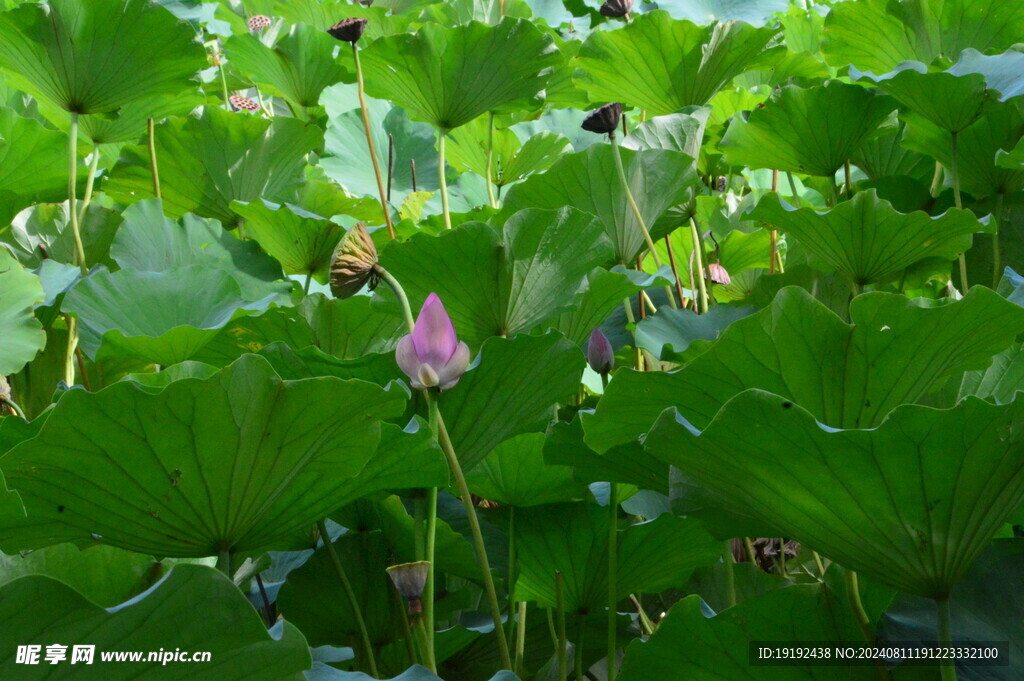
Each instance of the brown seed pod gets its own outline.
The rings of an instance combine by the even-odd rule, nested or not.
[[[236,111],[246,110],[251,112],[260,111],[260,105],[254,100],[238,95],[233,95],[229,97],[229,102]]]
[[[584,120],[581,125],[582,129],[599,134],[614,134],[618,126],[622,112],[622,103],[610,103],[598,108],[590,113]]]
[[[271,17],[264,15],[254,15],[247,20],[247,27],[250,32],[255,32],[264,30],[270,27],[272,23]]]
[[[601,6],[599,10],[601,15],[608,17],[615,18],[625,17],[632,12],[634,3],[633,0],[607,0]]]
[[[376,248],[364,224],[358,222],[340,242],[332,257],[329,283],[333,294],[338,298],[347,298],[356,294],[367,284],[373,289],[376,284],[374,268],[378,261]]]
[[[362,36],[366,27],[368,19],[363,18],[351,17],[343,20],[327,29],[327,31],[330,35],[338,40],[351,43],[357,42]]]
[[[394,585],[400,594],[408,603],[408,613],[412,615],[422,612],[421,598],[425,587],[430,565],[429,561],[420,561],[416,562],[389,566],[386,570]]]

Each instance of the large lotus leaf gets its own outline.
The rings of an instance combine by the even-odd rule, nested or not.
[[[550,419],[552,407],[577,392],[584,365],[583,356],[579,349],[556,332],[537,337],[521,335],[513,339],[491,338],[482,345],[477,367],[464,375],[458,385],[439,396],[440,410],[443,415],[455,449],[464,469],[468,472],[501,442],[521,433],[543,431]]]
[[[958,133],[958,175],[961,188],[977,199],[1000,193],[1011,194],[1024,188],[1024,171],[1020,168],[1007,168],[996,163],[996,155],[1000,150],[1012,148],[1021,138],[1024,128],[1024,113],[1015,101],[990,105],[984,116]],[[907,148],[930,156],[947,168],[951,168],[952,160],[950,133],[919,115],[911,114],[906,116],[907,134],[904,143]]]
[[[748,216],[767,223],[792,236],[809,255],[811,264],[826,272],[832,269],[846,274],[857,284],[884,283],[895,278],[908,267],[928,258],[952,260],[971,247],[974,233],[989,230],[968,210],[951,209],[942,215],[934,217],[924,212],[900,213],[888,202],[878,198],[874,189],[859,193],[851,200],[840,203],[830,210],[820,212],[811,207],[796,208],[775,195],[766,195]]]
[[[730,401],[701,433],[673,411],[663,414],[646,438],[645,449],[666,463],[677,466],[694,481],[720,495],[731,504],[742,504],[747,514],[766,520],[803,544],[886,585],[923,597],[945,598],[1024,497],[1024,459],[1019,455],[1024,441],[1024,402],[998,407],[971,396],[949,411],[905,404],[892,412],[878,427],[870,430],[835,430],[817,422],[810,412],[777,395],[750,389]]]
[[[879,671],[871,666],[751,666],[748,653],[752,641],[781,641],[862,640],[862,636],[854,625],[855,617],[844,596],[818,584],[801,584],[771,591],[759,597],[747,600],[715,616],[710,616],[699,595],[691,595],[677,603],[659,623],[657,631],[645,642],[635,640],[627,649],[620,676],[623,681],[644,681],[657,678],[692,678],[704,681],[761,681],[766,678],[781,681],[872,681],[879,678]]]
[[[272,46],[264,44],[259,35],[250,33],[231,37],[224,45],[231,69],[238,74],[249,78],[258,85],[270,87],[272,92],[301,107],[313,107],[318,105],[321,92],[330,85],[353,77],[352,73],[335,60],[334,55],[338,42],[323,30],[300,24],[294,26]]]
[[[761,108],[734,118],[720,144],[732,165],[743,164],[756,168],[769,168],[830,178],[895,108],[895,103],[891,97],[876,94],[862,87],[831,80],[825,84],[803,89],[793,86],[784,86]]]
[[[546,438],[543,433],[528,433],[510,439],[500,444],[475,468],[467,476],[467,482],[472,494],[505,505],[523,507],[584,499],[589,493],[585,485],[573,477],[572,469],[564,466],[545,465],[544,449]]]
[[[0,228],[0,243],[6,244],[25,267],[35,269],[46,284],[47,268],[68,267],[80,272],[79,267],[69,264],[74,261],[75,243],[69,220],[67,201],[58,204],[48,203],[37,204],[16,215],[9,228]],[[97,203],[90,203],[86,210],[84,220],[79,220],[79,230],[87,263],[113,265],[109,255],[111,243],[122,222],[122,217],[119,212],[101,206]]]
[[[304,125],[295,119],[278,117],[271,120],[239,113],[230,113],[215,107],[206,107],[200,118],[172,119],[156,126],[156,149],[164,208],[171,217],[177,218],[189,212],[218,219],[226,226],[234,226],[238,220],[229,207],[232,200],[253,201],[259,198],[275,201],[294,201],[296,189],[302,180],[302,169],[306,154],[322,145],[322,133],[318,128]],[[105,188],[108,193],[127,202],[154,196],[148,146],[126,146]]]
[[[565,613],[575,615],[601,612],[608,604],[607,564],[609,524],[609,510],[590,503],[538,506],[517,510],[515,526],[516,543],[520,562],[520,573],[515,586],[515,599],[537,602],[540,606],[552,608],[556,606],[556,570],[564,576]],[[695,521],[664,515],[655,520],[631,526],[619,532],[617,547],[619,569],[615,595],[618,600],[637,593],[655,593],[684,586],[693,568],[714,564],[720,558],[721,544],[712,539]]]
[[[907,133],[906,123],[900,122],[896,127],[884,128],[863,142],[851,157],[851,163],[855,165],[871,179],[898,176],[904,176],[930,184],[934,171],[934,161],[925,155],[907,149],[902,145]]]
[[[984,370],[973,371],[965,373],[960,387],[959,396],[973,395],[1000,403],[1006,403],[1014,400],[1017,393],[1024,390],[1024,345],[1015,343],[1002,352],[994,356],[991,366]]]
[[[789,0],[660,0],[656,5],[661,9],[665,10],[674,17],[685,19],[698,24],[708,24],[731,21],[745,22],[755,26],[763,26],[774,13],[786,11],[789,7]]]
[[[16,259],[4,248],[0,246],[0,290],[3,294],[0,298],[0,361],[0,377],[18,372],[46,344],[46,334],[33,312],[33,308],[44,300],[43,286],[37,276],[23,269]]]
[[[626,27],[612,31],[594,31],[580,49],[577,61],[581,71],[575,81],[595,102],[618,101],[646,110],[651,115],[672,114],[688,106],[706,104],[716,93],[747,68],[754,59],[763,54],[766,46],[777,31],[771,28],[755,28],[743,23],[724,22],[711,26],[698,26],[688,21],[675,20],[665,11],[654,11],[636,18]]]
[[[66,200],[68,193],[68,152],[66,136],[43,127],[38,121],[17,116],[12,109],[0,108],[0,229],[7,225],[20,210],[38,202]]]
[[[84,352],[92,358],[122,355],[162,365],[174,364],[191,358],[226,324],[240,311],[259,307],[245,302],[237,282],[224,270],[195,265],[158,272],[123,270],[114,273],[99,271],[77,283],[65,298],[63,309],[77,316],[80,323],[80,344]]]
[[[231,234],[224,231],[217,221],[188,214],[177,221],[164,217],[161,200],[145,200],[133,204],[123,211],[124,223],[118,230],[110,248],[110,256],[123,269],[151,272],[163,272],[193,265],[226,271],[238,284],[246,301],[260,300],[271,294],[290,291],[290,285],[282,281],[283,275],[280,267],[273,259],[262,253],[254,243],[241,241]]]
[[[401,10],[396,8],[392,13],[389,5],[382,2],[375,6],[366,6],[356,3],[350,4],[342,2],[321,2],[317,0],[277,0],[273,5],[273,16],[282,18],[293,24],[304,24],[324,31],[345,18],[363,18],[368,19],[362,41],[366,44],[382,36],[406,32],[412,18],[411,14],[400,14]]]
[[[411,117],[445,130],[454,129],[489,111],[536,108],[530,103],[544,88],[550,69],[561,61],[551,38],[523,19],[506,18],[493,27],[475,21],[448,29],[435,24],[427,24],[416,33],[384,37],[371,44],[362,54],[367,93],[376,97],[389,99],[408,111]]]
[[[487,163],[487,152],[490,140],[492,155],[490,181],[500,187],[522,179],[531,174],[545,170],[551,166],[563,152],[570,151],[569,141],[565,136],[548,132],[540,132],[522,141],[513,129],[497,128],[493,129],[493,139],[489,135],[488,116],[483,116],[450,133],[446,149],[446,160],[459,171],[472,171],[484,177],[488,176]]]
[[[294,351],[283,343],[278,342],[262,349],[258,353],[269,361],[277,373],[287,380],[294,380],[324,376],[331,376],[343,379],[358,379],[384,386],[396,380],[406,380],[405,376],[398,367],[393,353],[381,354],[369,354],[356,359],[343,360],[331,356],[316,347],[307,347]]]
[[[529,209],[517,212],[507,220],[501,233],[482,223],[467,223],[436,237],[425,234],[416,235],[407,242],[390,245],[381,255],[381,262],[406,288],[414,308],[418,308],[431,292],[440,296],[462,339],[475,348],[490,336],[509,336],[533,330],[537,325],[569,306],[587,273],[611,258],[612,253],[600,223],[592,216],[570,207],[556,211]],[[450,274],[440,279],[434,274],[439,269]]]
[[[206,65],[205,53],[192,30],[163,8],[143,0],[132,0],[116,3],[103,0],[55,0],[45,5],[27,4],[0,15],[0,68],[14,86],[34,96],[48,99],[68,111],[83,114],[112,112],[129,103],[161,95],[174,95],[194,86],[193,76]]]
[[[29,514],[29,520],[3,519],[6,552],[67,541],[93,540],[135,551],[166,556],[210,556],[224,550],[242,551],[299,549],[294,535],[327,515],[340,500],[340,484],[358,475],[373,455],[381,436],[379,420],[400,414],[405,400],[401,390],[386,391],[375,384],[329,377],[283,382],[265,359],[249,354],[207,380],[179,379],[156,394],[130,382],[120,382],[98,393],[72,391],[63,396],[37,436],[10,450],[0,463],[11,487],[20,492]]]
[[[688,309],[674,310],[666,306],[659,308],[657,313],[637,322],[635,334],[637,346],[649,351],[656,357],[668,359],[676,353],[682,353],[694,342],[699,340],[714,341],[732,323],[753,313],[754,308],[738,308],[725,305],[716,305],[703,315]]]
[[[940,54],[951,60],[956,59],[964,49],[973,48],[982,52],[1002,52],[1018,41],[1024,29],[1024,6],[999,0],[898,0],[858,0],[854,2],[837,3],[828,14],[824,26],[825,36],[824,53],[828,62],[836,68],[851,64],[862,70],[885,74],[905,61],[917,61],[929,64]]]
[[[698,427],[704,427],[730,398],[749,388],[768,390],[800,404],[824,423],[834,427],[867,428],[877,426],[889,412],[901,404],[915,402],[942,381],[961,372],[986,367],[992,355],[1008,347],[1024,329],[1024,310],[984,287],[973,288],[961,302],[912,300],[900,295],[876,292],[855,297],[850,306],[851,327],[800,287],[783,288],[768,308],[732,324],[711,349],[676,373],[642,373],[618,371],[593,416],[584,416],[588,443],[599,451],[632,441],[645,432],[664,409],[673,406]]]
[[[632,263],[637,253],[645,247],[644,237],[629,205],[616,170],[612,147],[607,144],[595,144],[583,151],[564,155],[546,172],[529,178],[512,188],[504,203],[503,215],[508,215],[525,208],[558,209],[568,205],[597,216],[613,243],[615,260],[621,263]],[[620,149],[626,177],[646,225],[651,228],[670,207],[685,202],[690,189],[697,181],[691,158],[677,151]]]
[[[339,224],[290,206],[270,207],[266,202],[258,201],[246,204],[236,201],[231,204],[232,210],[243,218],[246,233],[281,264],[286,274],[310,274],[322,283],[326,283],[333,253],[345,231]]]
[[[0,673],[6,678],[39,678],[108,681],[112,665],[119,669],[118,676],[153,681],[174,677],[201,680],[234,681],[303,681],[303,672],[311,663],[309,649],[300,631],[286,621],[269,633],[252,607],[231,581],[209,566],[179,565],[157,584],[138,597],[108,611],[91,602],[69,586],[48,577],[29,576],[0,588],[0,635],[5,641],[41,646],[40,659],[42,663],[47,647],[56,643],[67,646],[65,662],[39,668],[17,663],[15,645],[0,653]],[[159,659],[137,662],[103,663],[100,655],[112,651],[162,651],[208,652],[212,661],[181,664],[171,667]],[[95,646],[92,664],[72,661],[74,646]]]
[[[633,149],[669,149],[683,152],[694,160],[699,158],[708,117],[712,111],[711,107],[688,107],[687,112],[654,117],[643,122],[631,131],[622,141],[623,147]]]

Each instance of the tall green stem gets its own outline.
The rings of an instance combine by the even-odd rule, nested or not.
[[[660,268],[662,264],[655,245],[630,188],[625,172],[616,135],[612,132],[609,136],[613,152],[613,156],[617,172],[629,205],[632,211],[656,266]],[[669,304],[672,309],[678,309],[671,286],[666,286]]]
[[[86,182],[85,191],[79,213],[78,221],[80,226],[84,224],[87,209],[91,202],[93,194],[95,178],[98,171],[98,166],[100,155],[98,146],[94,146],[92,157],[89,167],[89,173]]]
[[[438,130],[439,179],[441,195],[443,216],[445,229],[452,229],[450,216],[448,190],[445,169],[445,143],[446,131],[442,128]]]
[[[425,559],[429,564],[423,599],[423,614],[431,657],[435,655],[435,611],[434,607],[435,591],[435,555],[438,490],[435,486],[427,489],[427,514],[425,544]],[[440,414],[436,401],[429,398],[429,394],[425,393],[428,397],[429,426],[436,441],[438,437],[438,425]]]
[[[515,668],[514,673],[521,677],[523,674],[523,666],[525,654],[526,625],[527,619],[527,601],[521,601],[518,605],[518,613],[516,629]]]
[[[560,571],[556,570],[555,574],[556,592],[556,615],[558,643],[556,653],[557,660],[559,681],[567,681],[568,672],[567,657],[567,641],[565,607],[564,598],[564,578]]]
[[[75,247],[75,256],[77,260],[83,277],[88,275],[88,266],[86,261],[77,212],[76,196],[77,182],[77,151],[78,129],[78,113],[71,111],[70,118],[69,141],[69,215]]]
[[[866,641],[870,642],[874,640],[875,634],[871,621],[864,607],[861,599],[857,573],[851,570],[846,570],[845,577],[849,603],[858,625]]]
[[[154,196],[159,199],[162,197],[159,176],[155,142],[155,123],[153,118],[149,118],[147,123],[148,131],[148,146],[150,161],[153,186],[154,192]]]
[[[365,135],[379,193],[381,207],[387,226],[389,237],[393,240],[396,236],[387,201],[387,196],[384,185],[382,175],[373,140],[364,89],[364,81],[359,56],[359,48],[353,41],[352,48],[357,78],[357,90],[362,116]]]
[[[507,636],[511,639],[517,625],[515,620],[510,614],[516,610],[514,594],[516,577],[516,567],[517,561],[515,535],[515,507],[509,505],[508,563],[507,574],[508,584],[507,582],[508,601],[506,607],[507,611],[510,615],[508,619],[508,629]]]
[[[801,199],[797,190],[796,186],[795,181],[791,172],[787,171],[786,174],[788,183],[790,187],[791,193],[793,200],[793,205],[798,208],[802,207],[801,206]]]
[[[728,606],[733,608],[737,603],[737,597],[735,577],[734,560],[732,550],[732,544],[731,540],[727,540],[724,545],[724,550],[723,557],[726,579]]]
[[[328,532],[325,521],[320,519],[317,525],[320,535],[329,554],[349,605],[353,612],[360,634],[372,677],[378,677],[375,656],[360,605]]]
[[[698,232],[694,219],[691,217],[689,221],[692,242],[696,273],[695,277],[698,288],[699,296],[700,313],[703,314],[708,311],[708,298],[704,275],[703,254],[703,245]]]
[[[997,289],[1001,277],[1001,256],[1000,233],[1002,220],[1003,208],[1004,194],[1001,192],[997,194],[993,230],[993,279],[992,288]]]
[[[962,203],[958,167],[958,132],[951,132],[951,165],[950,169],[952,174],[955,208],[962,209]],[[966,294],[969,288],[965,255],[961,252],[958,256],[962,293]]]
[[[227,85],[226,75],[224,67],[223,56],[218,45],[216,48],[216,57],[221,85],[225,111],[226,110],[230,111],[230,97]]]
[[[220,571],[229,579],[233,579],[233,573],[231,565],[231,557],[229,549],[225,548],[218,552],[218,555],[216,565],[216,569]]]
[[[498,205],[493,191],[491,179],[492,175],[493,159],[494,114],[491,112],[488,119],[488,136],[486,156],[486,186],[489,203],[492,208],[497,209]]]
[[[614,681],[617,675],[616,669],[617,643],[617,526],[619,499],[619,491],[617,483],[613,481],[609,483],[609,524],[607,570],[608,595],[607,666],[607,677],[609,681]]]
[[[581,615],[579,619],[577,640],[575,645],[574,656],[575,677],[576,681],[583,681],[584,677],[583,674],[584,670],[583,663],[584,641],[585,637],[586,615]]]
[[[414,331],[415,321],[408,298],[401,284],[385,269],[379,265],[374,265],[374,272],[391,288],[399,302],[401,308],[410,334]]]
[[[949,599],[948,598],[936,599],[938,636],[940,646],[950,646],[952,642],[951,617]],[[953,658],[942,659],[940,668],[942,681],[957,681],[957,675],[955,665]]]

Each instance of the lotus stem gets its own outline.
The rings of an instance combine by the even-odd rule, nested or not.
[[[960,183],[958,169],[958,132],[951,132],[951,171],[953,178],[953,186],[955,207],[962,210],[962,202],[960,188]],[[958,256],[962,293],[966,294],[969,288],[966,261],[964,253],[960,253]]]
[[[388,132],[388,164],[387,177],[386,198],[388,203],[390,203],[391,199],[394,164],[395,159],[394,144],[394,135]]]
[[[22,409],[13,399],[5,397],[0,397],[0,403],[7,405],[15,416],[23,420],[28,421],[27,417]]]
[[[446,131],[442,128],[438,128],[438,135],[439,173],[439,179],[444,223],[445,229],[450,230],[452,227],[450,216],[448,190],[445,169],[445,141]]]
[[[845,192],[848,199],[852,197],[851,163],[848,159],[844,164],[844,174]]]
[[[578,625],[578,633],[574,653],[574,659],[575,677],[576,681],[583,681],[584,677],[583,657],[584,647],[586,616],[581,614]]]
[[[845,574],[845,578],[848,594],[849,603],[859,628],[866,641],[871,642],[875,639],[874,630],[870,618],[865,609],[860,594],[857,572],[848,569]]]
[[[671,240],[669,236],[665,236],[664,241],[669,260],[671,270],[675,279],[675,286],[679,301],[679,304],[685,308],[686,304],[686,297],[683,293],[680,279],[676,262],[671,244]]]
[[[396,236],[387,201],[387,194],[384,187],[380,166],[371,132],[371,128],[365,95],[364,82],[359,56],[359,49],[356,42],[352,42],[352,48],[357,78],[357,90],[367,144],[378,188],[381,207],[387,226],[389,237],[395,240]]]
[[[518,614],[516,626],[515,668],[514,673],[519,676],[523,676],[523,671],[525,652],[527,609],[528,602],[522,600],[518,605]]]
[[[698,288],[700,306],[699,313],[703,314],[708,312],[708,298],[704,275],[703,254],[703,246],[694,219],[691,217],[689,221],[691,232],[691,237],[693,244],[694,263],[696,273],[695,277]]]
[[[997,289],[1001,277],[1001,257],[1000,232],[1002,221],[1004,194],[1001,192],[997,194],[994,220],[993,245],[993,279],[992,288]]]
[[[303,289],[304,295],[308,296],[312,278],[314,273],[311,271],[306,274]]]
[[[951,617],[949,599],[947,598],[935,599],[937,610],[937,625],[939,642],[941,646],[951,646],[952,642]],[[940,669],[942,681],[957,681],[957,674],[955,666],[955,661],[951,657],[942,659]]]
[[[64,364],[64,380],[66,385],[70,387],[75,384],[75,369],[76,353],[78,346],[77,318],[69,314],[63,314],[68,334],[67,345]]]
[[[820,556],[817,551],[811,551],[816,564],[817,569],[818,569],[820,577],[823,581],[826,569]]]
[[[224,105],[225,110],[230,111],[230,97],[227,85],[226,76],[222,55],[219,46],[215,45],[214,50],[215,48],[214,58],[218,67],[218,69],[222,90],[222,96],[224,101]]]
[[[726,578],[727,593],[728,599],[728,607],[734,607],[737,603],[737,595],[735,577],[734,560],[731,545],[731,540],[727,540],[724,546],[723,560]]]
[[[425,560],[429,563],[423,598],[423,614],[431,659],[435,654],[435,578],[436,574],[435,565],[436,530],[438,491],[436,487],[427,488],[427,513],[425,543]],[[428,398],[429,426],[436,441],[437,439],[440,414],[436,400],[430,399],[429,393],[424,393]]]
[[[218,553],[216,568],[224,574],[229,580],[233,580],[233,572],[231,564],[231,559],[230,550],[227,548],[223,548]]]
[[[508,585],[507,589],[508,595],[507,612],[511,614],[516,610],[514,594],[516,575],[516,565],[517,561],[515,535],[515,506],[509,506],[508,566],[507,570],[508,578]],[[508,629],[507,636],[511,639],[517,625],[514,619],[510,616],[508,619]]]
[[[564,594],[564,578],[561,572],[556,570],[555,573],[557,629],[558,643],[556,653],[558,668],[559,681],[567,681],[568,670],[567,659],[567,645],[566,624]]]
[[[775,274],[775,268],[778,234],[777,230],[773,227],[770,232],[769,273],[771,275]],[[771,192],[778,194],[779,169],[772,169],[772,177]]]
[[[613,151],[613,156],[617,172],[625,194],[651,255],[656,267],[660,268],[662,264],[655,245],[638,206],[633,195],[625,174],[624,166],[622,161],[617,139],[614,133],[610,133],[609,137]],[[669,305],[673,310],[678,308],[671,286],[665,286],[666,292],[668,297]]]
[[[264,614],[266,619],[266,623],[268,628],[272,627],[276,618],[274,617],[272,605],[270,601],[261,576],[258,572],[255,576],[255,580],[264,606]]]
[[[752,564],[756,566],[757,564],[756,553],[753,546],[752,541],[749,537],[744,537],[743,542],[748,561]]]
[[[330,556],[344,593],[353,612],[362,641],[371,675],[376,678],[378,674],[375,657],[373,649],[360,605],[345,571],[344,567],[328,533],[325,520],[321,519],[317,524],[320,535]]]
[[[417,186],[417,181],[416,166],[415,159],[410,159],[411,179],[412,188],[413,192],[418,191]]]
[[[609,483],[609,523],[607,569],[608,595],[607,648],[607,677],[609,681],[614,681],[617,675],[616,668],[617,634],[617,565],[617,527],[619,499],[619,491],[617,483],[613,481]]]
[[[84,224],[87,209],[91,202],[94,187],[95,177],[98,170],[98,165],[100,156],[98,146],[94,146],[89,167],[89,173],[86,182],[85,192],[79,212],[78,222],[80,226]]]
[[[416,648],[417,642],[409,618],[407,610],[407,604],[402,598],[396,589],[391,589],[392,603],[396,611],[400,613],[400,618],[409,666],[416,665],[419,660]]]
[[[635,355],[635,367],[637,371],[643,371],[643,359],[642,352],[636,341],[636,320],[633,313],[631,302],[628,296],[624,300],[623,305],[628,324],[633,325],[633,331]]]
[[[383,267],[378,264],[373,267],[375,272],[392,290],[396,296],[402,309],[409,333],[413,332],[415,325],[415,319],[407,296],[401,284]]]
[[[148,129],[148,145],[151,169],[154,193],[155,198],[162,199],[157,160],[155,141],[155,124],[153,118],[149,118],[147,123]]]
[[[943,167],[940,162],[936,161],[932,182],[930,186],[930,195],[933,199],[938,196],[943,176]]]
[[[425,664],[430,671],[436,675],[437,669],[436,657],[433,648],[432,638],[427,629],[425,618],[416,618],[414,625],[415,629],[419,636],[421,645],[424,649],[423,657]]]
[[[486,174],[485,181],[489,203],[492,208],[497,209],[498,205],[493,191],[491,179],[492,174],[493,154],[494,118],[493,112],[490,112],[488,120],[488,136],[486,156]]]
[[[797,190],[794,179],[792,173],[787,171],[786,174],[788,182],[794,202],[793,205],[798,208],[801,207],[801,199]]]
[[[69,215],[75,247],[75,256],[77,260],[83,277],[88,276],[88,267],[84,250],[77,213],[76,199],[77,179],[77,162],[78,112],[71,112],[70,117],[69,140]]]
[[[653,634],[656,628],[644,609],[640,600],[637,596],[630,594],[629,599],[637,610],[638,617],[643,634],[649,636]]]

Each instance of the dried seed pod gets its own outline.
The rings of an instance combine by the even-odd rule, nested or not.
[[[581,125],[582,129],[599,134],[614,134],[618,126],[622,112],[622,103],[610,103],[598,108],[590,113],[584,120]]]
[[[366,27],[368,19],[363,18],[351,17],[343,20],[327,29],[327,31],[330,35],[338,40],[351,43],[357,42],[362,36]]]
[[[364,224],[358,222],[340,242],[332,257],[330,273],[330,287],[336,298],[348,298],[357,293],[369,282],[371,290],[376,284],[374,268],[378,261],[376,248]]]
[[[601,15],[613,18],[619,18],[628,16],[632,12],[634,3],[633,0],[607,0],[601,6],[599,10]]]
[[[270,27],[272,23],[271,17],[264,15],[254,15],[247,20],[247,27],[250,32],[255,32],[264,30]]]
[[[236,111],[246,110],[251,112],[260,111],[260,105],[254,100],[238,95],[233,95],[229,97],[229,102]]]
[[[422,604],[421,600],[428,576],[430,564],[427,560],[391,566],[385,569],[399,593],[408,603],[408,614],[413,615],[422,613]]]

